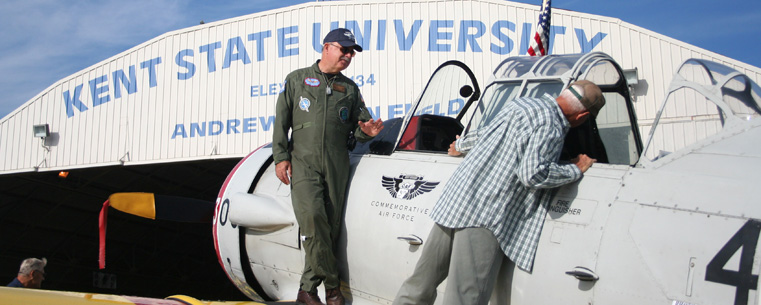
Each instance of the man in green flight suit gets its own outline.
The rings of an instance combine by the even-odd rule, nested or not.
[[[383,130],[382,120],[373,120],[367,109],[356,84],[341,73],[351,63],[356,51],[361,52],[363,48],[356,43],[354,36],[348,29],[339,28],[329,32],[324,39],[321,59],[311,66],[291,72],[286,78],[285,89],[278,97],[273,138],[273,151],[277,177],[286,185],[291,184],[291,198],[306,256],[297,302],[307,304],[322,304],[317,294],[317,287],[323,282],[327,304],[344,304],[344,299],[340,291],[340,282],[334,250],[340,230],[349,171],[348,141],[352,130],[357,141],[366,142]],[[287,139],[291,129],[291,142]]]

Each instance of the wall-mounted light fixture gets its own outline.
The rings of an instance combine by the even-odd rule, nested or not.
[[[44,149],[49,152],[50,148],[46,146],[48,137],[50,136],[49,126],[46,122],[46,124],[43,124],[33,125],[33,136],[41,139],[41,144]],[[44,159],[43,162],[45,162]]]
[[[49,137],[50,134],[49,129],[49,125],[47,124],[41,124],[37,125],[33,125],[33,133],[34,137],[43,138],[43,139]]]

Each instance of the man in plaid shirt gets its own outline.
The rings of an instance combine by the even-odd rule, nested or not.
[[[444,304],[488,304],[500,264],[505,256],[526,272],[531,272],[538,242],[549,204],[556,188],[580,179],[596,160],[582,154],[565,164],[558,164],[559,158],[568,129],[584,123],[590,115],[595,116],[606,102],[598,86],[583,79],[572,84],[555,99],[546,94],[540,98],[519,98],[507,104],[489,125],[469,133],[451,144],[449,154],[455,156],[466,153],[465,158],[446,185],[440,198],[432,210],[431,217],[435,222],[412,276],[405,281],[393,304],[432,304],[436,297],[436,287],[448,276]]]

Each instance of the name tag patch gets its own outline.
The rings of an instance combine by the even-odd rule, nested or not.
[[[321,83],[319,79],[309,77],[304,79],[304,83],[309,86],[314,87],[318,87]]]

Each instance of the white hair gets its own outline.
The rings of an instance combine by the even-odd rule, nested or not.
[[[44,272],[44,267],[46,266],[47,262],[46,258],[39,259],[35,258],[26,258],[22,263],[18,274],[30,275],[32,271],[37,271]]]
[[[566,89],[560,93],[560,97],[563,97],[568,103],[566,104],[570,107],[569,111],[572,111],[572,113],[580,113],[588,111],[578,98],[570,90]],[[585,93],[582,87],[583,86],[573,85],[569,87],[571,87],[581,96],[583,97]]]

